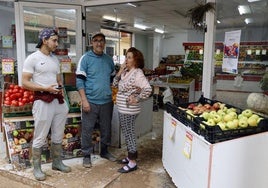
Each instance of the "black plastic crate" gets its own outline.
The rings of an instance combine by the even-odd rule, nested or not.
[[[212,126],[208,125],[205,123],[203,118],[198,117],[194,120],[197,122],[193,125],[196,126],[197,126],[198,132],[199,134],[205,138],[205,140],[206,140],[211,143],[215,143],[223,141],[225,141],[241,137],[255,134],[263,132],[268,131],[268,119],[266,118],[262,119],[256,127],[253,127],[249,126],[246,128],[240,128],[227,130],[223,130],[217,125]]]
[[[173,105],[175,104],[167,103],[166,106],[167,112],[169,113],[175,118],[181,122],[185,125],[191,128],[193,131],[202,136],[209,142],[211,143],[215,143],[229,140],[262,132],[268,131],[268,118],[265,118],[261,116],[259,116],[263,118],[256,127],[239,128],[235,129],[222,130],[219,125],[215,125],[213,126],[206,124],[204,118],[200,117],[199,118],[199,114],[193,115],[187,113],[187,108],[190,104],[194,104],[196,105],[200,103],[201,105],[208,104],[212,105],[217,102],[223,103],[221,101],[206,99],[208,98],[201,97],[197,102],[185,103],[179,104],[179,106]],[[235,108],[237,113],[240,114],[242,111],[242,109],[236,107],[228,104],[224,103],[227,108]]]
[[[185,125],[189,127],[191,127],[195,132],[194,128],[195,130],[197,126],[193,124],[195,124],[195,116],[192,115],[187,113],[186,111],[181,109],[175,105],[168,102],[165,107],[166,107],[166,111],[172,115],[172,116]]]

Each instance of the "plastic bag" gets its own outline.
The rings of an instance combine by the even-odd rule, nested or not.
[[[163,93],[164,97],[163,98],[163,103],[166,104],[167,102],[171,102],[169,103],[174,104],[173,94],[171,89],[169,88],[171,87],[167,87],[165,91]]]

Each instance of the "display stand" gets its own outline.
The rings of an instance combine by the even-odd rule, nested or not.
[[[154,88],[154,90],[159,90],[159,88],[165,88],[169,87],[172,89],[173,89],[177,90],[179,98],[180,101],[180,98],[182,103],[191,102],[195,101],[195,80],[193,79],[192,78],[189,82],[185,83],[169,83],[168,81],[166,82],[157,82],[159,81],[154,82],[150,82],[150,83]]]
[[[163,145],[163,154],[162,159],[164,167],[177,187],[192,188],[192,187],[207,188],[239,188],[237,187],[250,188],[255,187],[262,188],[266,188],[268,184],[268,181],[266,173],[268,169],[267,159],[268,157],[267,147],[268,139],[268,132],[261,133],[230,140],[213,144],[209,143],[201,136],[192,131],[191,128],[186,126],[171,115],[165,111],[164,116]]]
[[[31,149],[34,129],[33,120],[33,116],[22,116],[20,117],[11,117],[3,118],[3,124],[5,131],[7,146],[7,151],[9,159],[16,169],[21,169],[31,167]],[[63,141],[62,145],[63,147],[63,151],[62,155],[64,159],[72,158],[81,156],[80,133],[80,128],[81,122],[80,113],[69,113],[67,118]],[[47,143],[43,148],[41,159],[43,163],[51,162],[50,155],[50,134],[47,139]]]

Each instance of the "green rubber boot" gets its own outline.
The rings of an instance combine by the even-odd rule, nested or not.
[[[33,173],[33,174],[36,179],[36,180],[43,181],[46,179],[46,175],[45,174],[41,169],[41,156],[42,148],[32,148],[33,165],[34,166]]]
[[[52,169],[54,170],[58,170],[65,173],[71,172],[71,168],[70,167],[63,164],[61,157],[62,150],[62,146],[63,145],[59,144],[52,143],[51,148],[51,156],[53,161],[52,162]]]

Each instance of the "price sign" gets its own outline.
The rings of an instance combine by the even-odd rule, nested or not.
[[[186,137],[184,146],[183,153],[185,156],[186,157],[189,159],[191,158],[192,144],[193,139],[193,135],[189,132],[187,130],[186,135]]]
[[[58,36],[61,38],[67,38],[67,28],[65,27],[59,27],[58,30]]]
[[[3,58],[2,61],[2,72],[3,76],[5,74],[14,74],[14,60],[11,58]]]
[[[5,48],[12,48],[13,46],[13,37],[11,36],[2,36],[2,47]]]
[[[61,72],[64,73],[71,73],[72,72],[71,69],[72,71],[71,66],[72,68],[71,63],[71,59],[67,58],[66,59],[62,59],[61,62]]]
[[[173,119],[172,118],[169,132],[169,138],[172,140],[174,140],[174,137],[177,125],[176,121]]]

